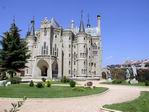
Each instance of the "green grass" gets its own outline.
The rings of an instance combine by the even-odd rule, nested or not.
[[[107,105],[103,106],[106,108],[118,110],[120,110],[124,112],[149,112],[149,92],[141,92],[141,96],[138,98],[132,101],[128,102],[121,103],[117,104]]]
[[[46,87],[42,88],[30,87],[26,84],[15,84],[17,85],[13,85],[6,87],[0,87],[0,97],[18,98],[23,98],[25,96],[29,98],[56,98],[73,97],[84,96],[88,95],[97,94],[103,92],[107,90],[107,88],[99,87],[94,88],[96,89],[85,88],[85,91],[76,91],[71,88],[72,87],[66,86],[53,86],[50,88]]]

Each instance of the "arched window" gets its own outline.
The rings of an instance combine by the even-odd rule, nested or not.
[[[76,59],[76,52],[74,52],[74,59]]]
[[[43,56],[44,50],[43,46],[42,45],[41,53]]]
[[[85,62],[84,60],[84,64],[85,66]]]
[[[54,47],[53,49],[53,56],[54,54]]]
[[[44,36],[48,35],[47,34],[47,30],[48,29],[44,28]]]
[[[48,54],[48,45],[47,47],[46,42],[44,42],[44,45],[43,43],[41,54],[44,55]]]
[[[57,47],[55,43],[55,51]]]
[[[46,42],[44,42],[44,50],[46,47]]]
[[[44,53],[42,54],[46,54],[46,42],[44,42],[44,52],[43,50]]]
[[[46,54],[48,54],[48,45],[46,48]]]
[[[57,57],[58,55],[58,47],[57,49]]]
[[[74,62],[74,66],[76,64],[75,60]]]

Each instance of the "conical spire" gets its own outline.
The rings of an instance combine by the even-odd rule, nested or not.
[[[79,32],[85,32],[85,30],[83,20],[83,11],[81,11],[81,19],[80,23]]]
[[[90,28],[91,27],[90,22],[90,17],[88,13],[88,19],[87,24],[87,28]]]
[[[34,24],[35,26],[34,16],[33,19],[31,21],[31,32],[30,30],[31,34],[31,35],[35,36],[35,28]]]
[[[28,30],[26,36],[27,38],[30,34],[30,26],[28,24]]]

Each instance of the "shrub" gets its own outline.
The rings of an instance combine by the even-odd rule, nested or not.
[[[20,83],[22,79],[20,77],[16,76],[11,78],[8,80],[12,83],[10,84],[19,84]]]
[[[51,83],[48,79],[48,81],[46,81],[46,85],[47,87],[51,87]]]
[[[34,87],[34,82],[31,80],[29,85],[30,87]]]
[[[92,82],[88,82],[85,84],[89,87],[90,87],[94,84]]]
[[[44,78],[40,79],[44,82],[46,82],[46,78]]]
[[[75,87],[71,90],[82,92],[85,91],[85,88],[81,87]]]
[[[73,80],[72,80],[69,82],[70,86],[71,87],[75,87],[76,86],[76,82]]]
[[[65,75],[63,78],[62,76],[61,82],[66,83],[70,82],[70,81]]]
[[[43,88],[44,87],[42,83],[40,82],[38,82],[36,86],[38,88]]]
[[[148,79],[149,81],[149,69],[139,69],[137,70],[138,76],[138,81],[143,82],[147,81]]]
[[[113,79],[118,79],[125,80],[126,69],[124,68],[111,68],[110,71],[111,74]]]
[[[5,72],[1,72],[3,73],[0,73],[0,80],[5,80],[9,78],[7,77]]]
[[[111,82],[114,84],[121,84],[122,82],[122,80],[118,79],[116,79]]]
[[[145,86],[149,86],[149,81],[145,81]]]

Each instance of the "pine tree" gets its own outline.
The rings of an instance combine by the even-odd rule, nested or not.
[[[21,69],[25,68],[25,63],[27,63],[27,60],[30,56],[29,51],[27,45],[27,43],[23,40],[20,38],[20,33],[19,35],[20,30],[18,28],[15,24],[16,23],[13,23],[10,28],[9,31],[5,32],[3,36],[2,37],[1,46],[2,48],[0,52],[0,64],[1,68],[4,72],[8,72],[12,78],[13,76],[13,74],[17,72],[20,72],[21,70]]]

